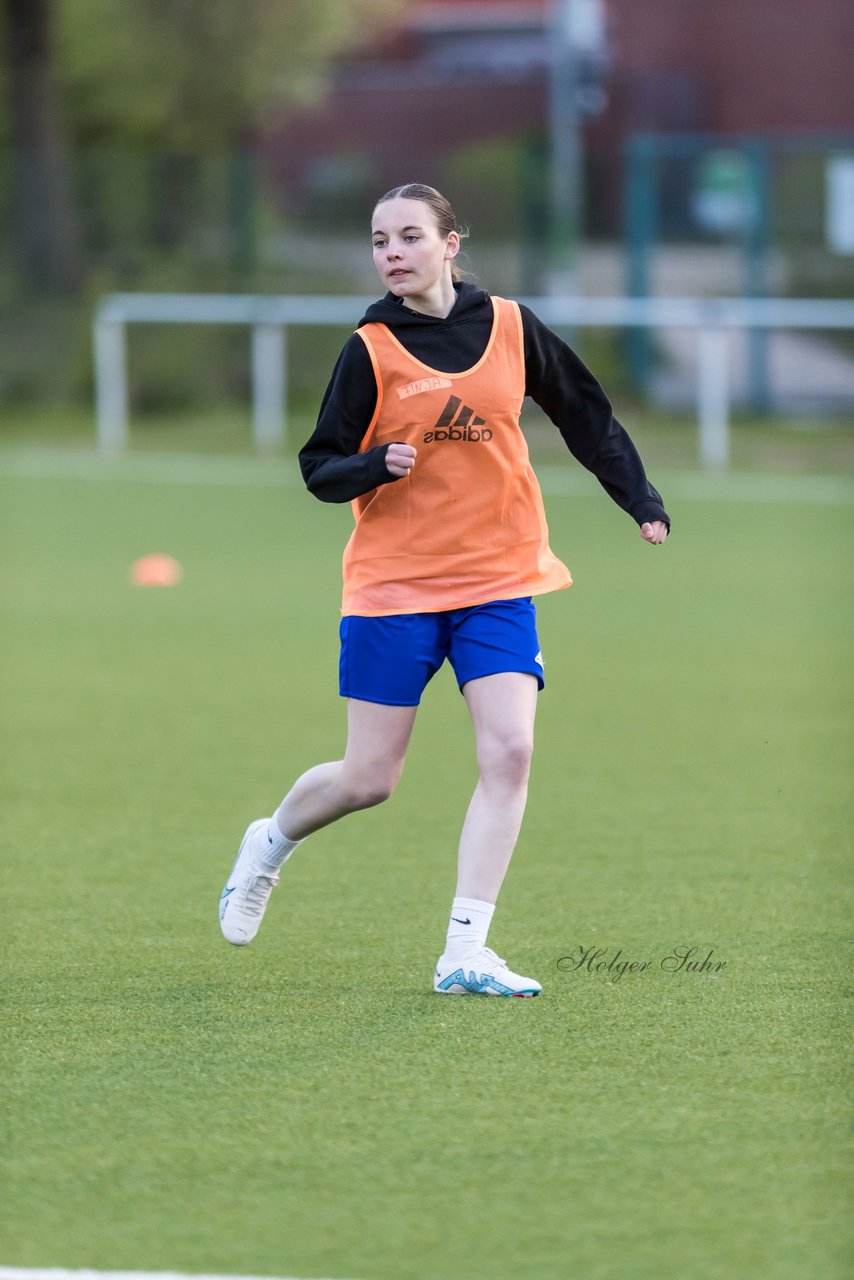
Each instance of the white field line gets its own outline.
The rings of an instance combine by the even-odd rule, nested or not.
[[[696,501],[714,503],[745,503],[817,505],[854,505],[854,476],[794,474],[681,471],[656,471],[650,477],[663,495],[666,505],[676,501]],[[543,493],[550,496],[600,496],[603,492],[597,481],[590,475],[577,467],[564,469],[558,466],[548,465],[536,468]]]
[[[85,1269],[75,1270],[60,1268],[21,1268],[0,1266],[0,1280],[300,1280],[295,1277],[216,1276],[191,1273],[132,1271],[102,1271]]]
[[[0,476],[15,480],[54,481],[66,480],[187,485],[277,488],[301,487],[302,480],[295,460],[180,454],[131,454],[118,458],[105,457],[92,450],[64,450],[12,448],[0,451]],[[834,506],[854,504],[854,476],[838,475],[681,471],[655,472],[653,478],[668,502],[750,503]],[[594,478],[570,458],[565,465],[546,464],[536,468],[544,495],[555,497],[601,497],[602,490]]]
[[[105,457],[91,450],[56,450],[47,449],[13,449],[0,451],[0,475],[16,479],[56,481],[61,480],[105,481],[128,483],[161,483],[197,486],[209,485],[279,487],[295,486],[303,483],[296,463],[280,459],[264,460],[251,456],[210,456],[186,454],[131,454],[116,458]]]

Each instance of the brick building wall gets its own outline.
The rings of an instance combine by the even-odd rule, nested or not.
[[[584,125],[590,215],[601,230],[612,232],[619,227],[624,139],[637,130],[748,133],[854,133],[854,2],[847,0],[669,0],[604,0],[608,37],[605,110]],[[329,98],[322,106],[271,132],[270,162],[282,185],[296,193],[326,152],[361,154],[378,187],[436,171],[440,158],[459,145],[500,136],[533,139],[545,133],[548,110],[546,0],[412,0],[400,26],[338,66]],[[443,64],[443,56],[453,57],[461,43],[454,33],[455,21],[493,31],[505,21],[504,53],[496,64],[450,69]],[[500,59],[524,48],[534,50],[531,57],[501,65]],[[445,14],[449,31],[437,45]]]
[[[854,129],[854,5],[847,0],[714,0],[649,0],[641,5],[635,0],[606,0],[613,59],[612,108],[621,128],[632,127],[631,112],[647,112],[658,128],[681,128],[680,120],[653,106],[649,85],[656,77],[679,78],[694,86],[699,127],[717,131],[837,131]]]

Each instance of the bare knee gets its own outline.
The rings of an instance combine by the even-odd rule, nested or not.
[[[345,770],[341,780],[345,802],[352,811],[374,807],[388,800],[398,784],[402,771],[402,764],[376,766],[369,770],[359,769]]]
[[[480,750],[478,758],[481,776],[484,781],[507,787],[518,787],[526,784],[529,776],[533,749],[533,739],[528,733],[520,732],[498,739],[494,739]]]

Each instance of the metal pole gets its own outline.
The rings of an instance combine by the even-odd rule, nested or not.
[[[285,439],[284,409],[285,379],[283,327],[277,324],[260,323],[252,327],[252,384],[253,406],[253,435],[257,449],[262,452],[269,452],[279,447]]]
[[[701,328],[699,333],[698,404],[699,441],[700,464],[703,468],[725,469],[729,463],[729,395],[728,372],[729,352],[728,331],[721,326]]]
[[[768,144],[761,139],[745,144],[745,155],[749,165],[750,183],[748,218],[744,239],[745,267],[745,293],[748,298],[763,298],[768,296],[768,251],[770,235],[770,169]],[[756,412],[767,413],[771,406],[771,395],[769,365],[769,334],[767,329],[746,329],[747,355],[747,383],[748,403]]]
[[[551,0],[550,32],[551,48],[550,71],[550,124],[551,146],[550,181],[550,228],[551,252],[550,292],[554,295],[573,295],[577,293],[575,257],[580,224],[580,138],[577,94],[576,53],[573,35],[573,0]]]
[[[97,443],[102,451],[115,453],[123,451],[128,441],[128,401],[126,359],[125,326],[124,321],[99,318],[95,321],[93,342],[97,431]]]
[[[651,296],[649,273],[649,262],[656,230],[656,168],[657,145],[654,138],[647,136],[630,137],[627,144],[625,177],[626,193],[625,235],[626,239],[628,296],[643,298]],[[650,375],[650,346],[648,329],[634,326],[627,330],[625,347],[629,373],[634,386],[645,395],[648,391]]]

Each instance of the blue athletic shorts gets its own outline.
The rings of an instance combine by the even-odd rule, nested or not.
[[[418,706],[425,686],[447,658],[451,662],[460,690],[471,679],[507,672],[523,672],[536,676],[539,690],[544,687],[542,658],[537,634],[535,608],[530,598],[518,598],[447,611],[375,617],[343,616],[340,626],[339,692],[342,696],[389,705]]]

